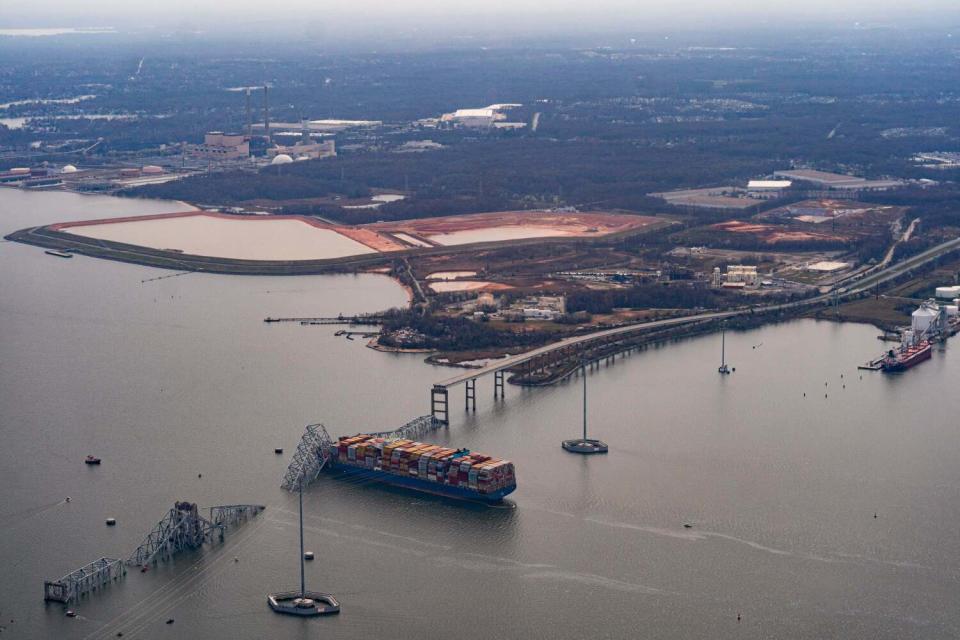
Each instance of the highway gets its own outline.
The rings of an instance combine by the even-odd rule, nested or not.
[[[481,368],[469,370],[436,383],[433,388],[448,388],[499,371],[509,369],[537,357],[565,347],[572,346],[610,336],[623,335],[654,329],[691,323],[761,313],[794,310],[823,304],[836,298],[843,299],[853,297],[871,289],[877,285],[898,277],[909,271],[952,251],[960,249],[960,237],[933,247],[892,266],[884,268],[870,275],[851,282],[845,287],[841,287],[832,292],[795,302],[735,309],[727,311],[702,313],[694,315],[629,325],[571,337],[523,353],[497,360]]]

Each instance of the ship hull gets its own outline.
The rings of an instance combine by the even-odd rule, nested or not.
[[[902,372],[918,364],[931,358],[932,348],[927,347],[908,357],[894,361],[885,361],[882,365],[883,371],[889,373]]]
[[[494,503],[502,501],[504,497],[515,490],[515,486],[502,488],[490,493],[481,493],[468,487],[464,487],[438,483],[411,476],[407,477],[367,468],[340,463],[336,463],[330,469],[332,474],[358,477],[386,484],[455,499]]]

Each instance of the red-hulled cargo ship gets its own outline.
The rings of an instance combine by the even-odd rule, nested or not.
[[[884,372],[899,372],[910,368],[917,364],[930,358],[932,353],[932,346],[927,340],[923,340],[912,346],[902,347],[896,350],[890,350],[883,359],[881,363],[881,367]]]
[[[402,439],[390,439],[365,435],[343,437],[330,445],[331,472],[360,476],[384,483],[455,498],[497,502],[516,489],[514,465],[508,461],[463,449],[450,448]]]

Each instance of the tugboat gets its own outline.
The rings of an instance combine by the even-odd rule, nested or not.
[[[92,455],[88,455],[85,459],[85,464],[90,465],[100,465],[102,460],[98,457]]]

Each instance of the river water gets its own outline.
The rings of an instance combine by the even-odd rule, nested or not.
[[[394,426],[428,411],[430,384],[451,374],[412,355],[382,354],[336,336],[332,327],[263,324],[264,316],[352,314],[406,303],[403,289],[381,276],[242,277],[193,274],[143,282],[171,272],[78,256],[65,261],[36,248],[4,241],[0,250],[0,638],[253,638],[956,638],[960,633],[960,403],[956,393],[960,361],[956,346],[939,347],[932,360],[899,377],[857,372],[856,365],[881,352],[873,327],[800,321],[727,335],[727,353],[736,373],[718,377],[719,335],[692,338],[629,356],[589,374],[590,431],[611,445],[605,457],[583,458],[564,453],[558,443],[580,431],[580,380],[533,391],[508,386],[506,401],[493,401],[492,380],[479,381],[477,413],[464,414],[461,389],[451,392],[452,425],[431,439],[510,458],[517,464],[519,486],[504,509],[460,504],[396,490],[322,478],[305,493],[306,547],[318,555],[307,567],[307,587],[336,593],[344,608],[337,618],[304,620],[280,617],[267,610],[264,594],[297,586],[296,499],[278,486],[305,424],[322,420],[335,435]],[[75,619],[42,602],[42,583],[102,556],[126,558],[176,499],[209,504],[261,503],[269,506],[261,516],[230,533],[223,545],[127,578],[79,602]],[[0,189],[0,231],[65,220],[181,210],[182,204]],[[104,458],[100,468],[82,464],[88,452]]]

